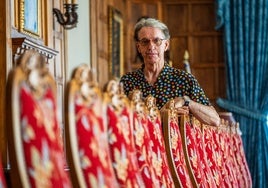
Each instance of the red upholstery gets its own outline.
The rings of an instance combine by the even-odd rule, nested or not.
[[[220,114],[219,112],[221,119],[222,117],[222,124],[223,130],[222,130],[225,134],[228,145],[229,156],[231,168],[236,179],[238,188],[239,187],[252,187],[252,182],[250,173],[248,167],[243,148],[243,145],[241,137],[241,132],[239,128],[239,123],[236,122],[231,112],[221,112]]]
[[[189,187],[189,188],[193,187],[193,185],[191,181],[188,169],[186,164],[184,152],[183,147],[182,140],[179,127],[178,115],[175,108],[175,104],[173,99],[172,99],[165,105],[165,109],[161,109],[161,114],[163,126],[164,137],[167,156],[167,157],[172,175],[174,182],[177,186],[184,187]]]
[[[86,186],[89,187],[98,187],[103,186],[112,187],[116,187],[117,184],[112,166],[112,162],[109,153],[107,129],[103,119],[104,108],[100,90],[97,85],[97,84],[90,80],[90,69],[86,66],[79,66],[74,72],[72,80],[68,84],[67,96],[68,101],[65,108],[68,109],[67,128],[67,140],[70,148],[67,148],[69,152],[70,164],[72,168],[71,172],[73,183],[82,187]]]
[[[118,88],[118,83],[111,81],[114,83],[108,83],[113,85],[113,87],[107,87],[106,94],[106,101],[108,101],[107,113],[108,123],[109,144],[111,153],[111,156],[117,180],[120,186],[125,187],[143,187],[144,183],[139,170],[138,162],[135,150],[132,121],[132,114],[129,106],[129,102],[125,95],[118,93],[114,87]],[[112,89],[113,93],[110,92]]]
[[[243,146],[241,135],[238,123],[235,125],[233,125],[232,137],[230,140],[230,144],[232,147],[233,154],[233,158],[236,159],[237,167],[238,168],[237,172],[240,178],[240,187],[252,187],[252,181],[248,166],[245,155],[244,151]]]
[[[221,152],[222,152],[223,160],[224,167],[226,171],[225,172],[224,178],[226,185],[228,182],[228,187],[238,187],[237,177],[235,176],[234,167],[232,161],[233,159],[229,156],[231,156],[230,154],[229,137],[228,139],[230,132],[229,133],[227,129],[228,129],[227,125],[222,124],[221,130],[220,128],[218,132],[219,136],[219,144]]]
[[[87,106],[83,104],[79,104],[79,100],[76,100],[75,108],[76,116],[76,123],[78,140],[79,150],[80,164],[88,187],[97,187],[101,186],[114,187],[116,184],[115,177],[109,153],[107,131],[103,123],[103,120],[99,111],[93,110],[102,106],[99,100],[94,99],[94,104],[91,106]]]
[[[42,99],[36,100],[33,95],[30,89],[26,87],[22,87],[20,93],[20,104],[21,116],[20,120],[22,131],[24,154],[26,164],[29,177],[32,187],[64,187],[68,186],[71,187],[66,171],[64,169],[65,162],[62,141],[61,130],[57,121],[56,112],[56,102],[53,94],[50,88],[47,89]]]
[[[239,172],[239,168],[234,154],[233,149],[234,146],[232,140],[233,140],[233,136],[230,131],[230,124],[227,124],[227,131],[225,132],[225,136],[226,144],[228,152],[228,160],[229,167],[233,177],[233,186],[242,187],[244,187],[244,182],[242,174]]]
[[[184,140],[186,151],[187,160],[189,160],[189,166],[194,175],[194,178],[198,186],[203,187],[209,187],[209,185],[205,178],[207,178],[203,168],[199,153],[199,149],[197,143],[199,142],[196,140],[197,132],[196,134],[196,130],[193,126],[190,121],[186,121],[184,125],[184,136],[185,134]]]
[[[105,117],[103,117],[105,110],[101,91],[96,82],[95,82],[90,78],[91,72],[87,65],[81,65],[74,70],[72,79],[68,83],[66,93],[66,115],[66,138],[68,158],[72,180],[74,187],[118,187],[117,183],[112,165],[108,142],[107,126],[105,123]]]
[[[224,182],[221,171],[223,163],[222,162],[222,156],[219,152],[218,146],[217,145],[214,141],[213,138],[216,133],[217,129],[216,127],[208,126],[209,125],[204,125],[203,130],[203,134],[205,147],[205,151],[206,153],[208,166],[210,167],[215,182],[217,187],[224,187]]]
[[[222,138],[220,134],[220,132],[222,132],[221,128],[219,128],[212,132],[212,133],[214,144],[214,152],[216,156],[217,163],[223,180],[224,187],[232,187],[229,175],[226,167],[225,160],[224,146],[224,142],[222,142]]]
[[[11,167],[11,180],[12,186],[17,187],[71,187],[68,174],[64,168],[66,163],[64,156],[63,145],[62,130],[58,122],[57,116],[58,114],[56,96],[55,92],[56,88],[55,83],[45,66],[44,58],[36,51],[29,50],[24,53],[19,65],[10,72],[8,82],[8,95],[7,99],[11,104],[7,109],[8,120],[11,120],[11,125],[7,126],[9,155]]]
[[[211,170],[209,166],[211,164],[209,164],[207,159],[207,155],[205,151],[205,147],[203,138],[203,134],[201,128],[201,123],[195,119],[192,120],[193,126],[194,130],[195,128],[196,134],[196,143],[198,150],[198,154],[200,158],[202,167],[206,178],[206,181],[209,187],[216,187],[216,186],[215,182],[214,177]]]
[[[139,168],[141,174],[146,187],[153,187],[155,188],[160,187],[160,183],[156,176],[155,171],[153,167],[152,155],[153,155],[152,147],[153,143],[150,137],[149,131],[147,126],[148,122],[147,116],[148,114],[146,109],[145,104],[141,97],[142,95],[140,91],[139,90],[135,90],[130,93],[129,97],[131,101],[131,104],[133,112],[133,125],[134,137],[134,141]]]
[[[172,120],[171,120],[169,125],[170,127],[170,142],[172,150],[172,155],[175,165],[176,170],[180,180],[183,187],[187,187],[188,188],[193,187],[190,178],[185,159],[182,143],[182,139],[180,133],[178,122],[178,119],[174,119]]]
[[[152,96],[148,96],[145,100],[147,108],[148,108],[149,115],[148,120],[148,128],[151,140],[152,140],[153,144],[152,148],[153,152],[153,165],[157,177],[160,181],[160,186],[167,187],[174,187],[174,183],[171,174],[168,164],[166,153],[165,145],[163,135],[162,128],[162,124],[159,110],[158,109],[155,105],[155,100]]]

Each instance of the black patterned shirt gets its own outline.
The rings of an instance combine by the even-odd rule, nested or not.
[[[181,97],[185,95],[189,96],[193,101],[206,105],[210,105],[209,99],[205,95],[204,91],[200,86],[198,82],[193,75],[182,70],[174,68],[165,63],[164,67],[153,86],[149,84],[146,79],[143,72],[143,68],[138,69],[132,72],[127,73],[121,77],[120,81],[123,85],[125,94],[128,95],[132,90],[137,89],[141,90],[145,99],[150,94],[156,98],[157,107],[160,109],[171,99],[173,99],[177,97]]]

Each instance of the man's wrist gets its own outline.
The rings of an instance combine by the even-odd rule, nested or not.
[[[187,95],[183,96],[184,101],[184,105],[182,106],[189,106],[191,99],[187,96],[185,96]]]

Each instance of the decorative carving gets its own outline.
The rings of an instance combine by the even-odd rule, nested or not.
[[[58,53],[58,52],[53,49],[49,48],[48,47],[37,43],[25,37],[21,37],[19,38],[12,38],[12,46],[13,62],[13,66],[15,66],[17,65],[17,61],[22,54],[27,50],[33,49],[45,56],[46,60],[54,58]]]

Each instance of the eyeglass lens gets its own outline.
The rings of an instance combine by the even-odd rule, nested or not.
[[[155,38],[151,40],[149,39],[144,38],[140,40],[139,41],[142,46],[146,46],[150,44],[150,40],[151,41],[157,46],[159,46],[163,43],[161,42],[165,39]]]

